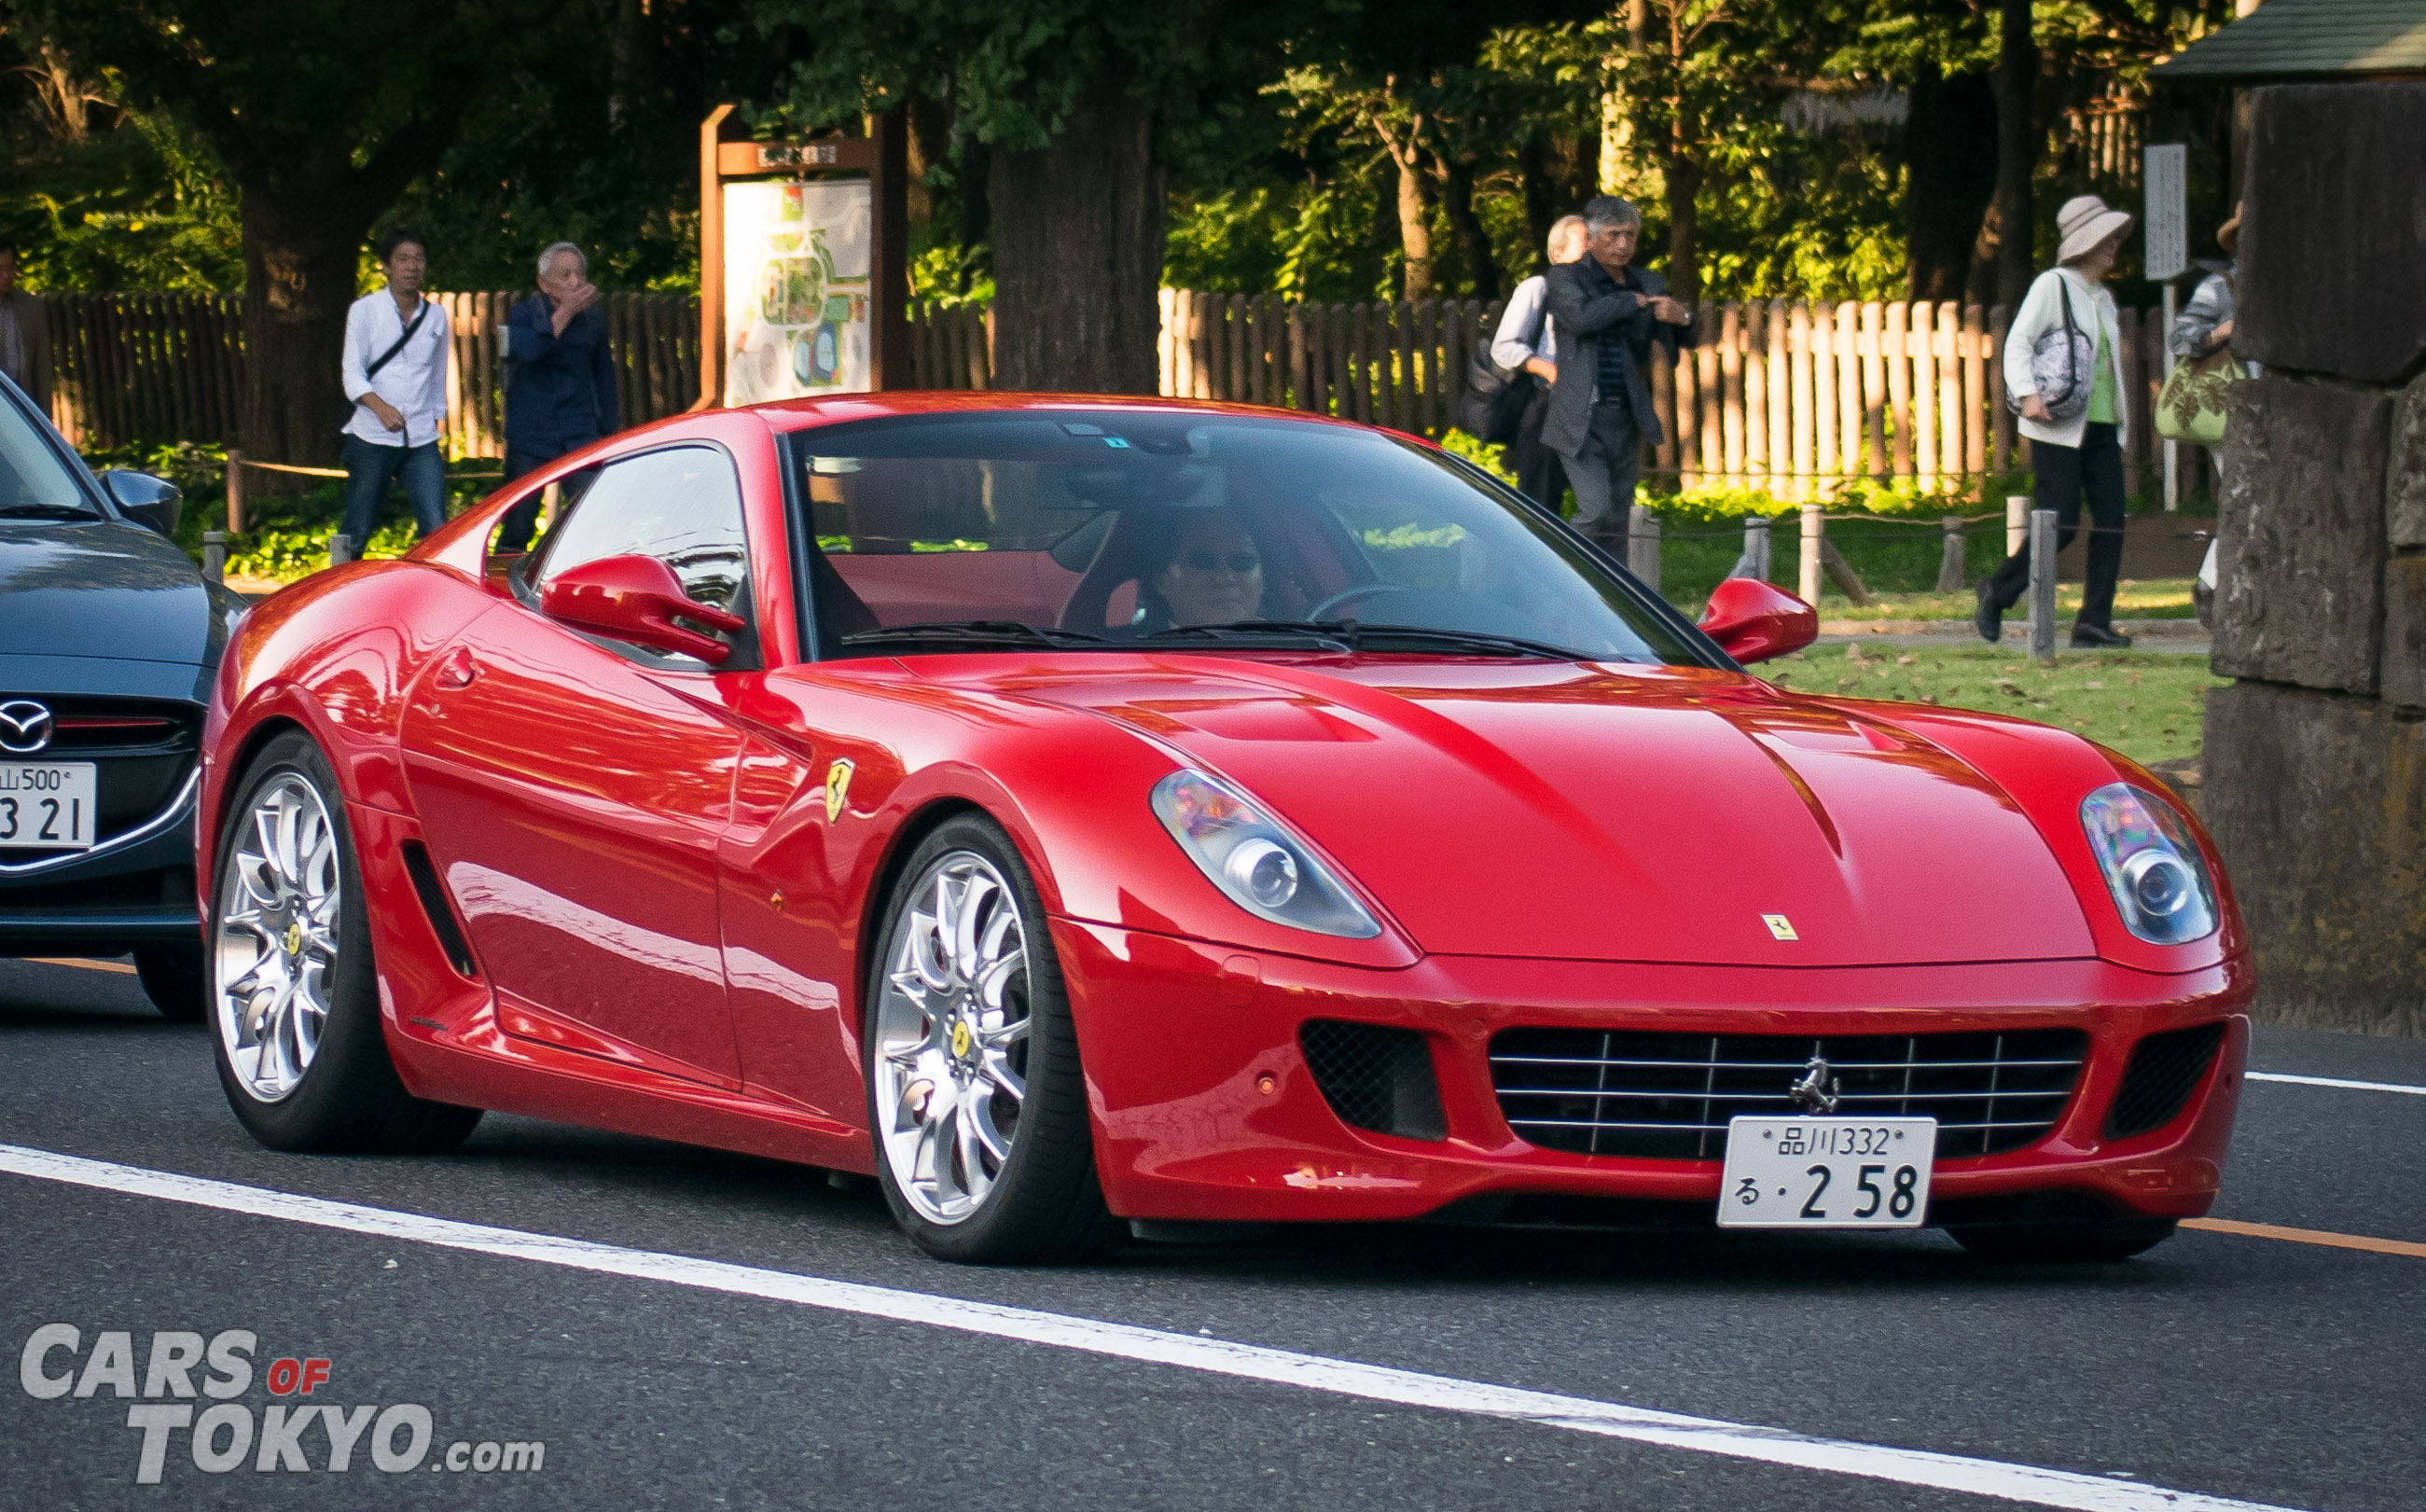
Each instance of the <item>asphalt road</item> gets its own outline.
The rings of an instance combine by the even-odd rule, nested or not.
[[[968,1271],[925,1260],[894,1232],[879,1196],[775,1163],[492,1114],[458,1155],[409,1160],[283,1156],[255,1147],[225,1110],[202,1031],[158,1020],[123,970],[0,962],[0,1145],[137,1168],[122,1173],[0,1152],[0,1359],[55,1323],[78,1334],[0,1391],[0,1507],[319,1506],[1215,1508],[1985,1508],[2015,1503],[1941,1487],[2016,1484],[2013,1466],[2072,1472],[2028,1492],[2042,1504],[2155,1509],[2154,1487],[2321,1512],[2426,1506],[2426,1256],[2195,1231],[2124,1265],[2026,1270],[1977,1264],[1939,1236],[1687,1239],[1395,1229],[1305,1232],[1237,1246],[1134,1246],[1094,1270]],[[2220,1219],[2425,1244],[2426,1096],[2257,1081],[2248,1090]],[[2273,1032],[2257,1039],[2256,1071],[2426,1086],[2426,1044]],[[219,1339],[251,1331],[253,1379],[226,1402],[148,1386],[156,1331]],[[130,1427],[130,1412],[226,1407],[254,1441],[220,1473],[198,1469],[187,1429]],[[305,1403],[336,1405],[363,1433],[343,1473],[317,1422],[285,1460],[261,1436]],[[270,1394],[272,1360],[329,1360],[313,1396]],[[540,1468],[478,1470],[479,1443],[544,1443]],[[409,1471],[379,1469],[371,1446],[412,1451],[419,1406],[429,1439]],[[1585,1400],[1569,1410],[1505,1406],[1508,1387]],[[488,1244],[470,1224],[584,1244]],[[24,1386],[73,1375],[92,1391],[39,1398]],[[208,1183],[420,1215],[399,1220]],[[137,1484],[147,1438],[158,1437],[158,1484]],[[129,1334],[124,1399],[109,1333]],[[1633,1409],[1718,1421],[1676,1429]]]

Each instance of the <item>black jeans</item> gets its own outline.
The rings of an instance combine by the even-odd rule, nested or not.
[[[2085,427],[2081,447],[2075,448],[2032,440],[2033,509],[2052,509],[2058,515],[2058,550],[2077,535],[2084,495],[2094,522],[2087,551],[2083,601],[2075,624],[2111,629],[2112,604],[2121,564],[2126,523],[2126,481],[2116,426],[2092,422]],[[2023,549],[2008,558],[1988,580],[1988,595],[2000,610],[2012,607],[2029,588],[2030,548],[2026,538]]]
[[[527,551],[534,534],[542,496],[535,494],[506,512],[494,549],[502,555]],[[509,483],[570,451],[591,444],[597,437],[589,437],[552,447],[526,447],[509,442],[506,449],[503,482]]]

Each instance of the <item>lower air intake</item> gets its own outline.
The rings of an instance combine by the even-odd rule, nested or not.
[[[1423,1035],[1415,1031],[1346,1021],[1318,1019],[1301,1027],[1301,1049],[1318,1087],[1335,1115],[1351,1127],[1409,1139],[1438,1141],[1448,1132],[1430,1049]]]
[[[2134,1049],[2109,1114],[2105,1134],[2111,1139],[2130,1137],[2160,1129],[2175,1117],[2207,1073],[2224,1038],[2225,1026],[2220,1022],[2147,1036]]]

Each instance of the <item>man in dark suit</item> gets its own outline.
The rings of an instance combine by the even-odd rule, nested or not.
[[[506,330],[510,376],[507,379],[504,478],[509,482],[618,430],[617,390],[607,321],[599,292],[587,279],[586,254],[573,242],[559,240],[543,250],[538,263],[539,293],[509,310]],[[536,495],[510,509],[502,523],[496,548],[502,554],[528,549],[542,500]]]
[[[1641,214],[1624,199],[1601,195],[1584,206],[1588,255],[1575,263],[1553,267],[1547,273],[1547,305],[1558,334],[1556,369],[1542,442],[1561,456],[1578,505],[1574,525],[1621,550],[1639,480],[1641,447],[1665,439],[1651,399],[1649,366],[1654,342],[1666,346],[1673,360],[1692,321],[1690,310],[1670,296],[1660,274],[1630,266],[1641,230]]]

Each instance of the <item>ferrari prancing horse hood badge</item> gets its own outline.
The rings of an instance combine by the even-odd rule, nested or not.
[[[830,767],[824,786],[824,804],[830,822],[836,821],[844,809],[851,778],[855,769],[853,762],[848,759],[836,759]]]
[[[1763,914],[1762,919],[1774,939],[1783,942],[1798,941],[1799,936],[1787,916],[1780,914]]]

